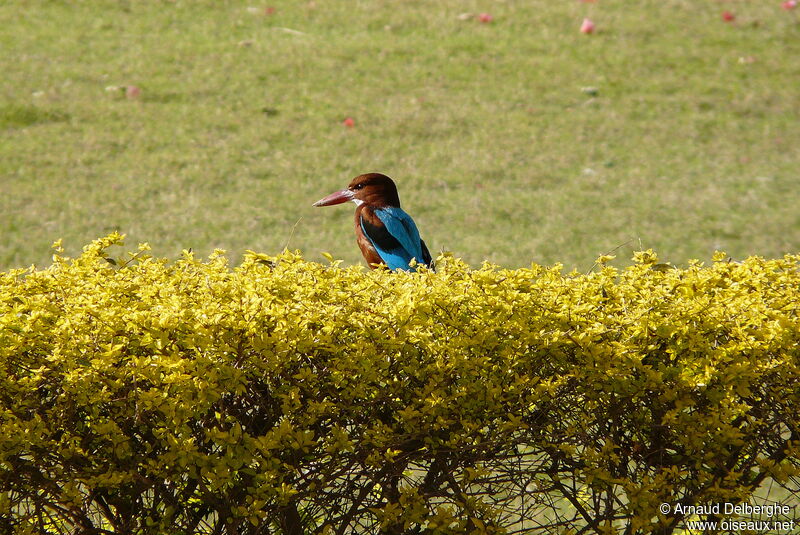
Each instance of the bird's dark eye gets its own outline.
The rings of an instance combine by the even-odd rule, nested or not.
[[[358,190],[363,189],[363,188],[365,184],[364,183],[360,183],[353,186],[353,189]]]

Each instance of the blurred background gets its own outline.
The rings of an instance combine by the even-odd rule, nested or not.
[[[76,255],[87,242],[116,230],[126,234],[129,247],[147,241],[157,256],[175,257],[186,247],[203,256],[220,247],[237,263],[246,248],[273,255],[285,248],[300,249],[308,260],[323,261],[323,251],[350,263],[363,263],[353,236],[353,205],[313,209],[310,204],[364,172],[383,172],[396,180],[403,206],[415,219],[433,254],[448,250],[475,266],[486,260],[507,267],[562,263],[568,269],[589,270],[599,254],[614,252],[625,266],[634,250],[653,248],[663,260],[684,266],[690,258],[708,262],[716,249],[738,258],[751,255],[780,256],[800,250],[798,167],[800,163],[800,10],[793,1],[568,0],[398,1],[309,0],[252,2],[215,1],[10,1],[0,7],[0,269],[50,264],[52,242],[63,237],[66,254]]]

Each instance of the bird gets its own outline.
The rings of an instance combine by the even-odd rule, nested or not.
[[[367,173],[355,177],[344,190],[336,191],[314,203],[316,207],[336,205],[351,201],[356,204],[355,219],[355,231],[357,243],[367,264],[374,269],[382,264],[392,270],[417,271],[411,264],[412,259],[434,270],[434,263],[413,219],[401,208],[397,188],[393,180],[382,173]]]

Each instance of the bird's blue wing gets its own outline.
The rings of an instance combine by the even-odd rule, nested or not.
[[[418,230],[412,218],[400,208],[395,207],[377,208],[373,212],[383,224],[384,229],[377,229],[362,217],[361,226],[364,233],[370,240],[381,258],[391,270],[399,269],[409,270],[409,263],[413,257],[420,263],[426,263],[425,257]]]
[[[415,223],[411,217],[399,207],[388,207],[386,208],[375,209],[375,213],[384,224],[391,235],[397,240],[405,251],[409,254],[409,258],[414,257],[417,261],[422,262],[422,250],[420,236]]]

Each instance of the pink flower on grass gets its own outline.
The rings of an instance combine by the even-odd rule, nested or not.
[[[798,4],[797,0],[787,0],[782,3],[782,8],[785,10],[791,10],[796,8]]]
[[[731,22],[735,21],[735,15],[729,11],[724,11],[721,16],[723,21],[727,22]]]
[[[480,13],[477,18],[480,22],[485,23],[490,23],[493,21],[493,17],[491,14],[487,13]]]
[[[355,126],[355,122],[353,118],[349,117],[348,117],[344,119],[342,123],[345,127],[352,128]]]
[[[124,91],[125,95],[128,99],[138,99],[141,95],[141,89],[137,86],[131,85],[126,86]]]
[[[595,29],[595,25],[593,21],[588,18],[584,18],[584,19],[580,28],[580,32],[585,34],[589,34],[593,33]]]

